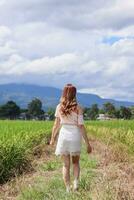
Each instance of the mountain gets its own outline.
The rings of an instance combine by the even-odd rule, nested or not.
[[[58,104],[61,94],[62,90],[61,90],[57,88],[46,86],[41,86],[25,84],[18,84],[13,83],[9,84],[4,84],[0,85],[0,104],[3,104],[10,100],[12,100],[14,101],[23,108],[26,108],[28,103],[35,97],[40,98],[43,104],[43,108],[46,109],[49,107],[51,107],[56,108],[54,107]],[[84,107],[86,106],[88,107],[95,103],[96,103],[101,107],[104,103],[108,101],[112,103],[117,107],[122,106],[126,106],[128,107],[134,105],[134,103],[132,102],[123,101],[119,101],[111,99],[106,99],[102,98],[97,95],[84,93],[77,93],[77,99],[80,104]]]

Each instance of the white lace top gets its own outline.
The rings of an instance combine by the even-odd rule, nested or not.
[[[73,111],[72,112],[71,114],[67,116],[63,116],[61,115],[59,110],[60,106],[60,104],[58,104],[55,111],[55,117],[59,117],[60,119],[60,124],[76,124],[74,125],[80,124],[78,125],[83,124],[84,124],[83,114],[78,114]]]

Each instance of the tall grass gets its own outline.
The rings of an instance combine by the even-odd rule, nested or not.
[[[52,122],[48,122],[28,121],[10,121],[6,120],[8,121],[0,121],[0,184],[5,182],[15,175],[21,173],[26,169],[30,167],[30,163],[32,159],[33,148],[42,142],[46,143],[48,138],[50,135],[52,124]]]
[[[56,161],[48,161],[48,163],[42,168],[41,166],[40,170],[44,171],[49,172],[49,179],[47,174],[46,178],[45,176],[39,176],[35,178],[35,179],[30,186],[24,185],[22,189],[21,188],[21,193],[18,195],[17,200],[65,200],[63,199],[70,200],[91,200],[91,185],[93,180],[96,176],[95,172],[93,171],[95,170],[97,165],[97,161],[95,158],[91,158],[86,152],[85,144],[84,146],[83,144],[80,162],[81,169],[79,187],[79,191],[75,192],[74,193],[72,188],[69,194],[66,191],[62,176],[62,163],[60,157],[56,158],[55,156]],[[73,175],[73,171],[72,166],[70,172],[71,184],[72,185],[74,179]],[[53,174],[52,171],[54,171],[54,169],[56,173]],[[50,167],[50,162],[53,167]]]
[[[6,120],[4,121],[0,121],[0,184],[10,180],[10,178],[18,174],[22,173],[25,169],[29,169],[31,166],[31,162],[33,158],[33,154],[35,147],[42,143],[46,144],[50,136],[53,122],[35,121],[10,121]],[[94,137],[99,139],[107,143],[114,144],[119,147],[121,146],[126,149],[130,153],[134,154],[134,121],[124,121],[117,120],[113,121],[93,121],[85,122],[89,135],[93,135]]]
[[[128,121],[114,120],[112,121],[93,121],[87,122],[85,123],[88,131],[89,133],[90,134],[98,138],[107,143],[111,144],[122,145],[123,148],[127,148],[125,149],[129,152],[127,153],[133,154],[134,152],[134,121],[132,120]]]

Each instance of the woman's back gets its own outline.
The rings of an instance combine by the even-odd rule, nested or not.
[[[81,106],[79,105],[77,106],[77,110],[75,111],[71,111],[71,112],[70,114],[66,116],[62,116],[60,112],[60,104],[58,104],[56,108],[55,115],[55,117],[59,117],[60,119],[60,123],[63,124],[73,124],[75,125],[80,124],[84,124],[83,116],[83,112]]]

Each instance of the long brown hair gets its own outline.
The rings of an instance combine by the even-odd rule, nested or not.
[[[65,116],[69,115],[72,111],[75,111],[77,107],[76,92],[76,87],[71,84],[66,84],[63,90],[62,95],[60,99],[60,111],[61,115],[65,115]]]

